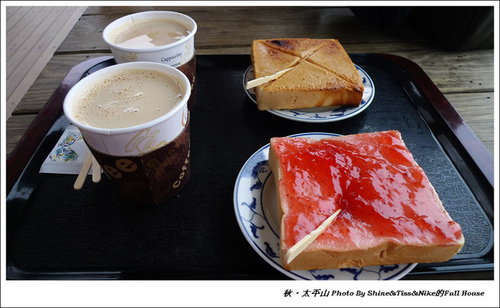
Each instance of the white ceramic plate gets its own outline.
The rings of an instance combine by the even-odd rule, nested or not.
[[[303,122],[316,123],[321,123],[339,121],[355,116],[365,110],[372,103],[375,93],[375,88],[372,80],[365,71],[355,64],[355,66],[361,76],[364,86],[364,91],[361,104],[357,107],[339,106],[341,107],[321,107],[298,109],[290,109],[268,110],[268,112],[287,119]],[[243,87],[251,100],[256,104],[256,100],[254,88],[247,90],[246,85],[247,82],[254,79],[254,72],[252,64],[245,72],[243,78]]]
[[[359,268],[301,271],[288,271],[281,266],[279,252],[279,237],[280,231],[276,201],[276,191],[273,174],[268,163],[269,143],[252,155],[243,166],[239,173],[235,184],[234,195],[234,203],[236,218],[243,234],[254,250],[273,267],[289,277],[298,280],[326,280],[330,279],[341,280],[398,280],[410,272],[417,264],[400,264],[380,266],[371,266]],[[315,139],[338,136],[337,134],[325,133],[304,133],[295,135]]]

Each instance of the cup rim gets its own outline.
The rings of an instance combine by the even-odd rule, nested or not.
[[[171,48],[184,43],[192,39],[197,31],[197,24],[195,20],[189,16],[182,13],[177,12],[173,11],[145,11],[132,14],[126,15],[115,20],[106,26],[103,32],[102,36],[104,41],[111,47],[121,51],[134,52],[151,52],[158,51]],[[134,17],[142,17],[145,15],[156,15],[181,16],[186,19],[190,22],[193,28],[189,34],[183,38],[177,41],[165,45],[146,48],[139,48],[125,47],[119,46],[113,43],[107,38],[107,34],[118,25],[122,23],[126,20],[130,19]]]
[[[85,77],[79,81],[69,90],[64,99],[63,104],[63,111],[66,117],[71,123],[80,129],[97,134],[104,135],[119,135],[141,130],[147,128],[153,127],[167,120],[175,115],[186,106],[187,109],[187,102],[191,94],[191,88],[189,80],[180,70],[168,65],[154,62],[139,61],[137,62],[130,62],[117,64],[99,70]],[[72,111],[72,107],[74,103],[73,97],[81,91],[83,87],[95,82],[95,78],[88,78],[92,76],[111,75],[115,72],[122,69],[143,69],[156,71],[172,75],[182,83],[183,97],[172,109],[165,114],[150,121],[136,125],[122,128],[102,128],[90,126],[79,122],[73,115]]]

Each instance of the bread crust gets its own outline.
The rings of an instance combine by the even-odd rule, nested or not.
[[[280,161],[280,157],[278,145],[278,138],[272,138],[269,154],[269,162],[274,175],[277,192],[277,205],[280,218],[280,252],[282,267],[288,270],[307,270],[340,268],[359,267],[375,265],[390,265],[402,263],[421,263],[444,262],[450,259],[459,252],[463,245],[465,240],[460,230],[455,239],[444,242],[423,240],[409,243],[399,239],[383,238],[378,239],[375,235],[373,242],[341,248],[333,242],[327,242],[315,241],[300,254],[288,265],[283,258],[291,247],[287,245],[285,226],[289,212],[289,206],[286,195],[294,192],[285,189],[282,182],[283,174],[282,167],[284,162]],[[455,224],[442,205],[432,185],[430,185],[431,193],[436,198],[429,201],[432,205],[425,205],[439,212],[442,219],[449,221],[449,224]],[[351,136],[343,136],[337,138],[351,138]]]
[[[378,265],[387,265],[411,263],[424,263],[443,262],[447,261],[459,252],[462,246],[458,244],[450,246],[422,246],[400,245],[388,242],[368,249],[361,250],[343,251],[336,251],[324,249],[307,249],[298,256],[289,264],[282,262],[283,269],[292,270],[305,270],[326,269],[343,268],[360,267]],[[285,247],[280,248],[280,255],[284,256],[288,249]]]
[[[252,42],[251,55],[255,78],[265,77],[288,68],[292,69],[276,79],[255,88],[256,98],[259,110],[280,109],[295,109],[326,106],[338,106],[342,105],[357,106],[361,103],[364,89],[362,80],[354,65],[345,51],[338,41],[333,39],[314,39],[300,38],[298,39],[286,39],[256,40]]]

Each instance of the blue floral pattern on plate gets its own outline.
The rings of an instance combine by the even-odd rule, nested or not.
[[[332,269],[327,270],[293,271],[286,270],[280,265],[279,246],[279,221],[276,203],[276,191],[273,174],[268,163],[269,143],[254,153],[245,163],[239,173],[235,185],[233,198],[235,212],[238,223],[243,234],[253,249],[266,261],[276,269],[291,278],[299,280],[397,280],[404,276],[414,268],[417,264],[400,264],[381,266],[371,266],[360,268]],[[300,136],[309,138],[320,139],[340,135],[328,133],[304,133],[291,136]]]
[[[319,123],[339,121],[355,116],[363,111],[372,103],[375,93],[375,89],[373,81],[365,71],[357,65],[355,63],[355,66],[362,79],[364,87],[364,91],[361,104],[357,107],[339,106],[341,107],[322,107],[299,109],[293,109],[267,110],[271,113],[281,117],[296,121],[314,123]],[[256,104],[256,99],[254,89],[246,89],[246,83],[254,78],[253,66],[250,66],[245,72],[243,78],[243,87],[251,100]]]

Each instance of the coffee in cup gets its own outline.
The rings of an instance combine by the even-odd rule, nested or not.
[[[191,31],[187,25],[173,19],[167,18],[155,18],[157,19],[131,20],[112,30],[108,35],[108,40],[115,45],[120,47],[141,49],[158,47],[174,43],[183,39],[189,35]]]
[[[104,78],[98,83],[94,83],[87,91],[73,106],[73,113],[76,120],[83,124],[94,127],[106,129],[113,129],[129,127],[149,122],[167,113],[182,100],[182,89],[178,80],[171,76],[153,70],[135,69],[130,69],[121,73]]]
[[[125,200],[138,204],[158,204],[175,195],[186,185],[190,175],[190,133],[189,112],[187,108],[191,87],[185,75],[178,70],[163,64],[148,62],[130,62],[116,65],[102,69],[84,78],[69,91],[65,99],[63,108],[66,116],[73,124],[79,128],[85,141],[108,177],[112,180],[120,197]]]
[[[109,24],[103,31],[103,39],[109,46],[117,63],[140,61],[156,62],[166,64],[177,68],[185,74],[190,81],[192,89],[190,100],[188,104],[189,109],[193,110],[195,103],[195,83],[196,61],[194,45],[194,37],[197,30],[197,24],[193,19],[186,15],[177,12],[165,11],[148,11],[128,15],[118,19]]]

